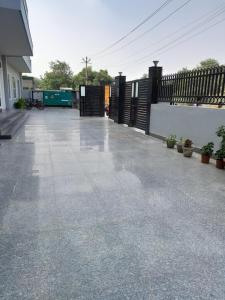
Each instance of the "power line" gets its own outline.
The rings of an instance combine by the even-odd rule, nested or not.
[[[224,3],[221,7],[221,5],[215,9],[207,13],[192,21],[187,23],[179,28],[179,29],[163,37],[159,40],[155,42],[148,45],[149,46],[156,45],[169,38],[170,38],[179,32],[193,24],[200,23],[200,21],[206,18],[206,17],[210,17],[212,18],[215,14],[216,13],[222,8],[224,8]],[[146,50],[147,46],[137,51],[136,51],[131,55],[126,58],[131,58],[135,56],[137,55],[135,54],[140,54],[140,52],[142,52]]]
[[[192,35],[186,39],[178,43],[177,43],[171,47],[167,48],[166,50],[159,53],[158,55],[161,55],[178,46],[181,44],[182,44],[194,38],[216,26],[221,23],[225,21],[225,18],[223,18],[223,19],[207,27],[193,35]],[[157,52],[158,51],[154,52],[151,54],[157,53]],[[146,61],[141,61],[144,62]]]
[[[132,40],[127,43],[123,45],[119,48],[115,50],[108,53],[104,54],[100,57],[96,58],[98,59],[103,57],[109,55],[116,53],[132,44],[143,37],[144,36],[152,31],[167,20],[175,14],[180,10],[190,3],[193,0],[188,0],[176,9],[174,10],[159,22],[149,29]]]
[[[175,39],[159,48],[156,50],[143,57],[140,59],[136,60],[136,62],[139,62],[153,54],[160,52],[160,51],[169,46],[172,44],[173,44],[180,40],[184,37],[188,35],[193,32],[193,30],[197,29],[201,26],[204,26],[206,23],[211,22],[211,21],[225,12],[225,8],[220,12],[216,13],[212,18],[212,16],[208,17],[205,21],[202,22],[198,25],[193,27],[189,30],[184,33]]]
[[[207,31],[221,23],[225,21],[225,18],[223,18],[223,19],[205,28],[199,32],[195,33],[197,34],[192,35],[186,39],[178,43],[177,43],[171,47],[170,47],[164,51],[158,54],[161,55],[167,52],[175,47],[179,46],[179,45],[184,43],[184,42],[188,41],[201,34]]]
[[[199,24],[195,26],[192,26],[191,29],[190,29],[175,39],[166,44],[162,46],[156,50],[152,52],[151,52],[147,55],[134,61],[130,61],[123,64],[125,66],[132,63],[132,62],[139,63],[143,62],[143,59],[145,62],[145,59],[152,55],[157,53],[175,43],[180,40],[181,40],[186,36],[193,32],[193,30],[199,29],[199,27],[201,27],[205,25],[207,23],[211,22],[211,21],[225,12],[225,8],[223,5],[223,9],[220,11],[217,9],[214,13],[210,15],[203,21]],[[121,63],[120,66],[121,67]]]
[[[126,34],[124,35],[119,39],[101,51],[100,51],[93,56],[96,56],[112,48],[116,45],[120,43],[120,42],[124,40],[133,33],[137,30],[143,25],[147,22],[159,12],[165,7],[170,4],[173,0],[166,0],[161,6],[152,13],[146,18],[133,28]]]

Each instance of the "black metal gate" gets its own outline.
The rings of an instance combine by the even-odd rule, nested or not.
[[[105,113],[105,87],[103,86],[80,86],[80,116],[87,116],[104,117]]]
[[[110,99],[109,116],[111,119],[120,124],[124,123],[124,101],[125,87],[126,77],[121,75],[116,77],[114,82],[111,86],[111,95]]]
[[[116,117],[118,113],[118,109],[116,95],[116,85],[114,81],[113,84],[111,86],[111,92],[109,104],[109,118],[115,121],[116,119]]]
[[[138,80],[126,82],[126,77],[122,76],[117,76],[115,82],[111,87],[110,110],[109,117],[118,123],[126,124],[131,127],[135,127],[139,129],[144,130],[147,134],[149,130],[150,107],[151,105],[151,97],[150,92],[151,86],[151,82],[149,78]]]
[[[125,90],[124,105],[124,124],[130,125],[130,121],[131,107],[132,88],[132,82],[130,81],[131,82],[126,82],[125,86]]]
[[[125,90],[124,107],[124,123],[131,127],[135,127],[139,129],[144,130],[146,131],[148,120],[148,114],[149,110],[148,108],[150,104],[150,98],[149,87],[150,89],[149,79],[141,79],[143,80],[138,80],[130,82],[126,82]]]
[[[135,98],[137,102],[135,107],[136,107],[135,119],[134,126],[139,129],[146,131],[147,126],[148,122],[148,117],[150,101],[150,95],[149,90],[150,86],[148,78],[146,79],[142,79],[138,81],[138,86],[136,82],[135,94],[136,92]]]

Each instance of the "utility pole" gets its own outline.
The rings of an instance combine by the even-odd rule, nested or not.
[[[91,62],[91,59],[86,56],[85,58],[82,58],[82,63],[86,64],[85,65],[86,74],[85,77],[86,77],[85,82],[86,86],[88,83],[88,66]]]

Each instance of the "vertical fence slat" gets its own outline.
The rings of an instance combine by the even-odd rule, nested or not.
[[[213,104],[224,103],[225,101],[225,65],[220,67],[212,68],[201,70],[197,70],[184,72],[163,76],[159,88],[159,97],[160,101],[183,103]]]
[[[221,91],[221,97],[225,97],[225,68],[224,66],[222,71],[223,73],[223,77]]]
[[[219,97],[221,96],[221,92],[222,78],[223,72],[222,74],[222,70],[221,66],[218,70],[218,80],[217,87],[216,96]]]

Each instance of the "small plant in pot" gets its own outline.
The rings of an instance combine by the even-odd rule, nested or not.
[[[209,143],[208,144],[203,146],[201,149],[201,162],[205,164],[209,164],[210,158],[212,156],[214,147],[214,143],[211,142]]]
[[[218,152],[217,150],[215,154],[216,162],[216,167],[219,169],[224,169],[225,165],[224,163],[225,153],[225,149],[222,148],[218,150]]]
[[[186,139],[184,142],[183,147],[183,153],[184,157],[190,157],[188,158],[192,157],[193,149],[192,145],[192,141],[190,139]]]
[[[181,137],[179,141],[177,143],[177,149],[178,153],[183,153],[183,149],[184,139]]]
[[[170,135],[167,139],[166,138],[167,148],[173,149],[176,144],[176,135]]]

